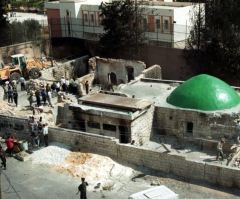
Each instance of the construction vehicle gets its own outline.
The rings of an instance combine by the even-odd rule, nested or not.
[[[45,61],[38,59],[34,58],[28,59],[27,60],[23,54],[16,54],[11,56],[12,62],[12,63],[5,66],[1,69],[0,70],[0,77],[1,81],[10,80],[10,81],[14,80],[18,81],[21,76],[22,76],[25,78],[35,79],[41,76],[41,72],[40,71],[45,68],[49,68],[51,66],[51,62],[49,61]]]

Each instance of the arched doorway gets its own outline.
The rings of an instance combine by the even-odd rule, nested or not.
[[[110,74],[109,72],[110,82],[111,84],[116,85],[117,83],[117,77],[115,73],[111,72]]]

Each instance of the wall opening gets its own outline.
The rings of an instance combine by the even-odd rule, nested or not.
[[[89,128],[101,129],[100,128],[100,123],[95,122],[91,121],[88,121],[87,124]]]
[[[112,131],[116,132],[116,126],[114,125],[107,124],[103,124],[103,130]]]
[[[79,119],[79,129],[82,131],[86,131],[85,120],[81,119]]]
[[[115,73],[112,72],[110,73],[109,74],[110,79],[109,77],[110,80],[110,83],[114,85],[118,84],[117,83],[117,77]]]
[[[122,143],[130,143],[131,140],[130,135],[128,128],[129,127],[123,126],[119,126],[119,142]]]
[[[131,80],[134,80],[134,68],[129,66],[126,67],[127,73],[127,77],[129,79],[127,79],[129,83]]]
[[[194,133],[193,132],[193,122],[187,122],[186,128],[186,132],[190,134]]]

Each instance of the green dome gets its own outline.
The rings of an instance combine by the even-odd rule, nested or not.
[[[220,110],[227,109],[235,106],[239,104],[240,98],[236,91],[227,84],[221,80],[215,77],[203,74],[194,77],[188,80],[178,87],[171,93],[167,99],[168,103],[182,108],[195,109],[207,111]]]

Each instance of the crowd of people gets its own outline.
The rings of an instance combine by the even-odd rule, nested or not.
[[[17,83],[16,81],[6,81],[3,87],[4,91],[4,96],[5,100],[7,97],[8,103],[15,103],[16,106],[18,106],[18,98]]]
[[[41,116],[40,116],[39,120],[35,120],[37,119],[33,116],[30,116],[28,122],[30,134],[31,139],[31,143],[33,147],[40,147],[43,143],[47,148],[48,144],[48,124],[43,122],[43,120]]]

